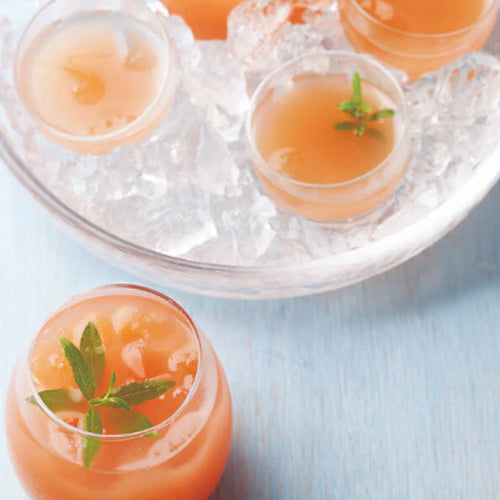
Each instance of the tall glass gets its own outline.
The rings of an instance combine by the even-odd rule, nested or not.
[[[209,342],[182,308],[168,297],[148,289],[130,285],[118,285],[99,288],[75,297],[61,307],[43,326],[27,352],[22,355],[11,379],[6,414],[8,444],[15,469],[24,488],[31,499],[72,500],[168,500],[199,500],[209,497],[221,476],[229,454],[232,430],[232,414],[230,393],[223,370]],[[42,360],[38,359],[53,335],[71,335],[71,331],[57,327],[67,317],[89,318],[103,300],[116,304],[116,313],[112,318],[112,324],[121,323],[135,306],[139,311],[144,301],[152,301],[154,309],[169,318],[165,325],[166,333],[170,321],[197,346],[197,371],[190,390],[180,407],[166,419],[152,428],[135,433],[114,435],[91,434],[68,424],[69,415],[65,414],[65,419],[50,410],[37,394],[37,381],[33,371],[34,363],[60,363],[61,359],[53,352]],[[97,457],[88,470],[82,466],[82,441],[84,437],[99,440],[101,447]],[[36,405],[26,401],[30,395],[35,395]],[[114,344],[110,341],[105,350],[112,350]],[[151,432],[157,432],[157,437],[151,438]],[[103,325],[109,320],[102,317]]]

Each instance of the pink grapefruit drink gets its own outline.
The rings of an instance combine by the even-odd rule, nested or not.
[[[230,449],[232,421],[231,401],[228,386],[221,365],[207,340],[183,309],[167,297],[147,289],[131,286],[111,286],[97,289],[77,297],[64,305],[45,323],[31,345],[28,355],[20,360],[11,380],[6,414],[8,442],[11,456],[19,478],[30,498],[44,500],[195,500],[206,499],[214,489],[224,469]]]

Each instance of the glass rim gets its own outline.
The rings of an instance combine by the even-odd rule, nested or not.
[[[369,13],[355,0],[346,0],[364,17],[381,28],[385,29],[397,35],[420,39],[439,39],[456,37],[470,31],[480,24],[496,9],[498,9],[499,0],[492,0],[491,6],[486,10],[480,18],[473,23],[463,28],[452,31],[428,34],[401,30],[390,26],[379,20]]]
[[[160,431],[176,420],[181,415],[197,392],[200,383],[203,366],[203,355],[205,351],[199,329],[184,308],[165,294],[144,286],[131,284],[111,284],[93,288],[87,291],[74,295],[57,308],[42,324],[36,335],[30,342],[25,361],[27,365],[28,375],[28,386],[35,401],[44,414],[58,425],[70,432],[84,437],[95,438],[107,442],[127,441],[141,438],[151,433]],[[198,353],[198,366],[193,384],[184,401],[174,413],[161,422],[145,430],[122,434],[99,434],[86,431],[68,424],[49,408],[40,397],[34,381],[30,363],[32,351],[36,341],[45,324],[55,315],[71,306],[92,298],[92,294],[115,290],[118,293],[112,293],[108,296],[133,295],[125,292],[130,291],[141,292],[166,303],[180,313],[186,321],[190,331],[196,341]]]
[[[408,109],[405,95],[401,86],[395,77],[380,63],[371,56],[340,50],[326,51],[316,52],[297,57],[288,61],[279,67],[264,79],[257,87],[252,96],[245,121],[245,132],[246,140],[251,156],[257,160],[260,165],[264,165],[275,176],[287,184],[302,188],[309,188],[321,190],[352,186],[374,175],[393,159],[404,144],[409,132]],[[266,86],[283,70],[304,60],[325,56],[330,58],[339,57],[346,57],[361,61],[370,65],[389,79],[390,83],[394,85],[401,102],[400,107],[403,115],[402,126],[402,132],[390,152],[381,162],[365,173],[352,179],[346,181],[331,183],[310,183],[294,179],[272,168],[262,155],[257,147],[252,129],[252,122],[259,103],[264,96],[264,92],[267,91]],[[260,169],[259,165],[254,167]]]
[[[47,122],[35,111],[29,106],[20,89],[20,69],[22,61],[22,56],[27,47],[23,47],[31,29],[39,17],[57,2],[71,2],[71,0],[51,0],[36,11],[24,29],[17,45],[14,57],[14,73],[15,91],[22,108],[29,117],[45,131],[55,137],[81,145],[101,144],[131,136],[140,131],[144,128],[143,123],[157,106],[170,85],[175,85],[176,71],[176,61],[172,41],[164,23],[155,14],[168,18],[170,14],[165,6],[158,0],[130,0],[148,10],[153,16],[156,24],[160,29],[161,35],[160,42],[164,43],[166,48],[165,55],[167,59],[166,63],[167,69],[161,85],[152,101],[135,120],[125,126],[105,134],[87,135],[76,135],[61,130]],[[111,12],[118,12],[110,9],[102,9],[98,13]],[[76,10],[71,16],[78,14]],[[79,12],[87,12],[83,10]]]

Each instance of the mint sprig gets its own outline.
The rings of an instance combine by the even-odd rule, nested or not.
[[[83,397],[79,401],[69,389],[59,389],[40,391],[38,395],[47,407],[53,412],[75,409],[87,400],[89,407],[84,416],[82,427],[84,431],[95,434],[103,434],[103,423],[98,407],[106,407],[112,409],[109,418],[111,425],[121,433],[132,433],[142,431],[155,426],[145,415],[131,408],[145,402],[159,397],[175,386],[175,381],[165,380],[148,380],[129,384],[116,388],[117,377],[116,372],[112,371],[108,388],[103,396],[96,398],[95,394],[96,382],[102,377],[105,367],[105,353],[101,338],[96,327],[93,323],[88,323],[82,335],[79,350],[72,342],[65,338],[61,338],[60,342],[67,360],[71,367],[74,379]],[[82,436],[82,447],[83,465],[87,469],[91,466],[101,447],[101,440],[95,437]],[[32,395],[25,399],[30,403],[38,406],[37,401]],[[143,437],[158,437],[157,433],[153,432]]]
[[[112,426],[121,434],[126,434],[143,431],[153,427],[152,423],[146,416],[139,412],[134,410],[127,411],[123,409],[117,409],[110,415],[109,419]],[[143,437],[152,438],[160,437],[157,432],[151,432]]]
[[[110,384],[108,389],[106,393],[103,397],[99,398],[92,399],[89,403],[94,406],[96,406],[122,408],[126,410],[130,410],[131,408],[130,404],[123,400],[118,397],[112,397],[111,395],[116,383],[116,373],[114,370],[111,375]]]
[[[368,127],[368,123],[378,121],[389,118],[395,115],[395,111],[391,109],[383,109],[370,114],[373,111],[371,105],[363,102],[362,82],[359,73],[355,72],[352,79],[352,100],[344,101],[339,104],[337,108],[353,117],[355,121],[346,121],[338,123],[333,126],[334,130],[341,131],[355,131],[356,137],[361,137],[365,132],[374,137],[381,138],[382,134],[376,129]]]
[[[82,446],[83,464],[86,469],[90,467],[101,448],[101,442],[98,438],[87,436],[82,436]],[[99,413],[95,408],[91,406],[83,417],[83,430],[90,433],[97,434],[103,434],[103,426],[101,417]]]
[[[94,323],[89,322],[85,328],[80,341],[80,352],[90,367],[95,381],[100,383],[100,381],[105,369],[105,359],[104,346]]]
[[[84,397],[88,400],[93,398],[95,391],[95,384],[93,375],[90,367],[78,349],[72,342],[65,338],[61,338],[60,343],[64,351],[65,356],[72,369],[74,379]]]
[[[162,395],[169,390],[175,385],[175,382],[167,380],[149,380],[151,381],[136,382],[120,387],[112,391],[112,396],[116,397],[127,403],[131,406],[139,405],[149,400],[154,399]]]
[[[39,396],[45,405],[53,412],[71,410],[81,403],[83,399],[79,392],[77,398],[71,389],[57,389],[55,390],[47,390],[39,392]],[[39,405],[33,396],[27,398],[28,402],[34,405]]]

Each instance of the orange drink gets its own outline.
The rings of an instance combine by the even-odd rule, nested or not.
[[[243,2],[245,0],[162,0],[165,4],[171,14],[176,14],[182,16],[192,29],[195,37],[198,39],[225,39],[227,34],[227,19],[230,12],[235,6]]]
[[[498,0],[339,0],[339,7],[344,30],[349,40],[357,51],[370,53],[390,65],[406,71],[411,79],[416,79],[423,73],[437,69],[471,51],[478,50],[484,45],[493,27],[498,11]]]
[[[405,172],[410,152],[405,100],[399,85],[378,63],[364,57],[342,51],[302,57],[285,65],[264,82],[256,92],[247,122],[247,132],[251,157],[257,174],[265,190],[283,209],[312,220],[329,221],[348,219],[369,211],[391,196],[399,185]]]
[[[21,358],[11,379],[6,414],[8,444],[14,465],[23,486],[31,499],[70,500],[198,500],[208,498],[221,476],[229,454],[232,430],[232,414],[229,390],[221,365],[207,340],[182,308],[165,296],[144,288],[123,285],[103,287],[77,297],[65,304],[46,322],[33,342],[27,356]]]
[[[154,129],[163,116],[173,97],[175,82],[175,68],[167,34],[160,19],[142,1],[133,0],[124,6],[117,0],[107,2],[104,9],[95,9],[101,3],[96,0],[86,2],[73,2],[69,0],[55,0],[40,10],[26,30],[18,50],[16,70],[17,86],[20,96],[42,132],[67,147],[85,153],[104,153],[119,145],[139,141]]]

